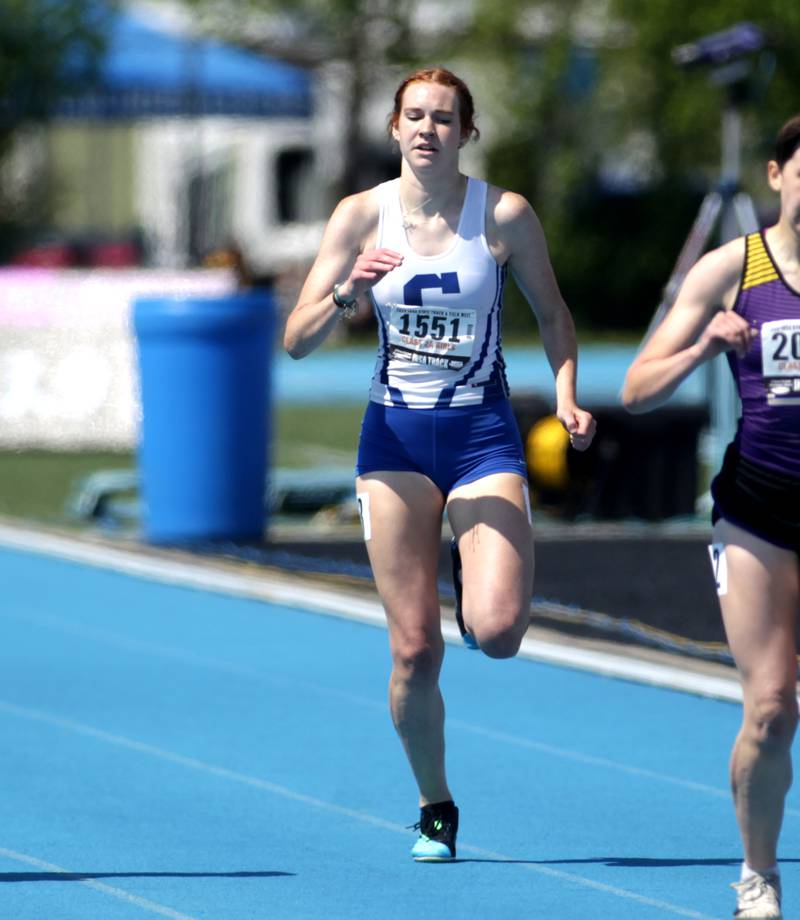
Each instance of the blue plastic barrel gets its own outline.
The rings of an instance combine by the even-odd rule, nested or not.
[[[274,304],[269,290],[260,289],[219,297],[146,297],[135,300],[132,317],[138,348],[142,416],[139,462],[144,513],[144,538],[151,543],[173,544],[225,539],[247,541],[263,539],[267,518],[265,502],[271,422],[271,353],[274,325]]]

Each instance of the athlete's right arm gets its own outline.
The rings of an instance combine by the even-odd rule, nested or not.
[[[622,401],[628,411],[638,414],[654,409],[665,402],[685,379],[702,363],[725,351],[736,350],[741,356],[747,351],[755,333],[744,318],[731,310],[743,268],[744,250],[742,239],[737,239],[707,254],[695,264],[685,279],[676,301],[628,370],[622,393]]]
[[[300,293],[297,303],[287,318],[284,334],[284,347],[293,358],[302,358],[322,344],[338,322],[340,312],[333,300],[333,286],[338,283],[340,296],[344,299],[358,298],[388,272],[402,262],[402,256],[389,250],[365,249],[365,241],[374,236],[379,211],[373,189],[341,200],[326,226],[318,254]]]

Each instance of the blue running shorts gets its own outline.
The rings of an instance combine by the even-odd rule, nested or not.
[[[508,400],[502,399],[479,406],[416,409],[368,403],[362,424],[356,469],[358,475],[381,471],[410,471],[423,474],[433,481],[445,497],[456,487],[495,473],[510,472],[520,475],[527,481],[527,468],[519,429]]]

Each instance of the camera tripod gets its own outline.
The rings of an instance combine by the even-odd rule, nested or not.
[[[662,298],[651,320],[642,342],[643,346],[670,310],[689,271],[706,250],[713,234],[718,231],[718,244],[758,230],[759,225],[755,207],[751,197],[739,188],[740,166],[741,116],[737,95],[731,92],[722,116],[722,165],[721,176],[716,188],[706,194],[664,290]],[[713,467],[718,469],[726,445],[733,437],[739,412],[739,401],[734,382],[723,353],[712,360],[707,367],[705,390],[710,416],[709,431],[710,435],[709,458]]]

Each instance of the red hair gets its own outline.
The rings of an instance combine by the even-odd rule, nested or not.
[[[445,68],[436,67],[418,70],[406,77],[395,91],[393,111],[389,117],[388,130],[390,134],[397,127],[402,106],[402,101],[405,90],[410,84],[418,82],[427,83],[435,83],[453,88],[457,97],[462,141],[479,138],[480,133],[474,122],[475,114],[473,99],[470,91],[464,81]]]

